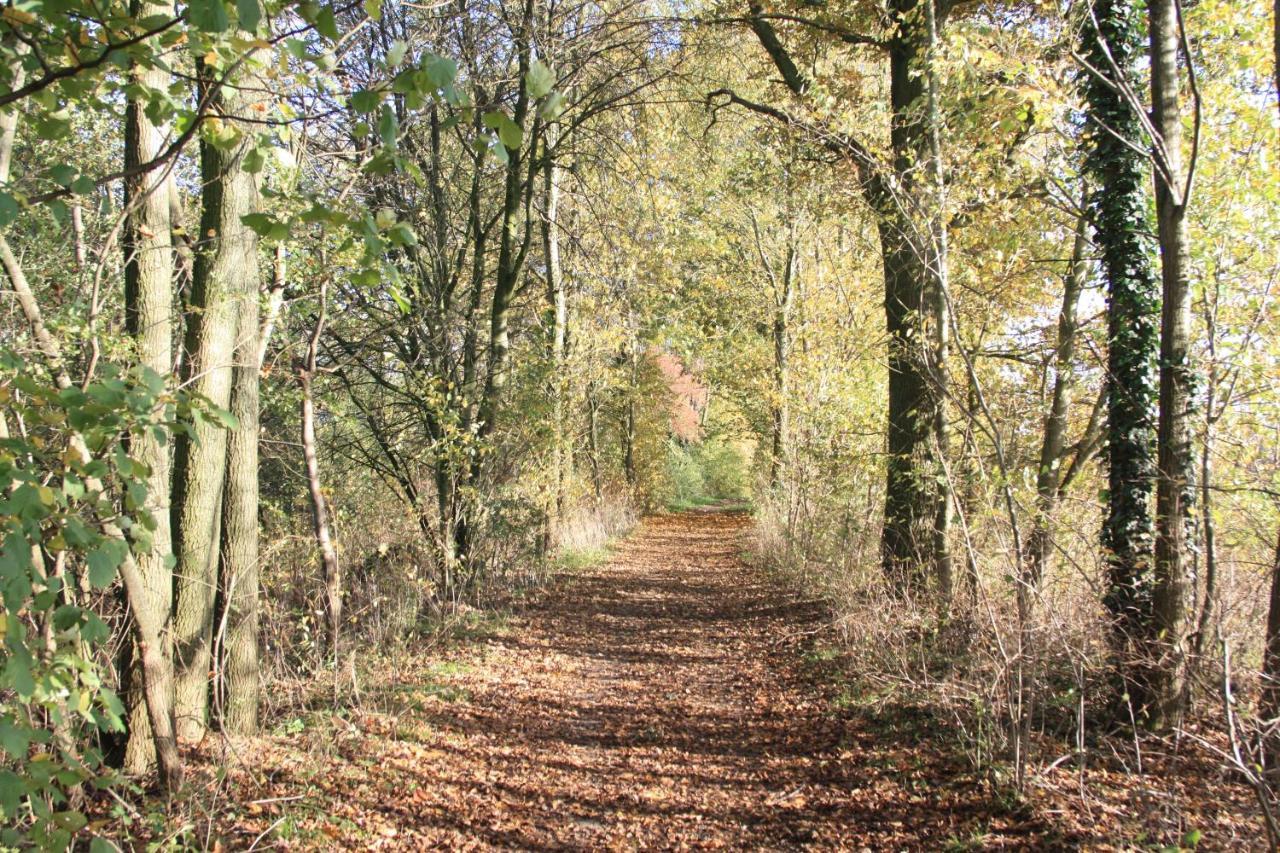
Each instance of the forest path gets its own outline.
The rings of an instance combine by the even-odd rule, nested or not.
[[[966,849],[1049,847],[1043,823],[1009,811],[955,759],[928,742],[919,718],[878,719],[839,709],[812,675],[817,657],[803,651],[827,615],[820,603],[801,602],[745,565],[738,556],[749,519],[742,515],[706,512],[651,517],[604,565],[592,567],[539,596],[502,630],[462,654],[463,665],[444,665],[431,686],[405,676],[391,724],[357,720],[360,736],[339,737],[329,764],[306,772],[323,835],[294,839],[305,847],[327,840],[349,847],[484,849]]]

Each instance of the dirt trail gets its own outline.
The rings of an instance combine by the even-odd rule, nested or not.
[[[691,513],[651,518],[608,562],[556,587],[474,651],[475,659],[405,706],[388,732],[358,719],[359,734],[337,739],[328,767],[290,770],[294,782],[308,779],[309,800],[325,811],[308,822],[324,834],[296,837],[294,844],[463,849],[954,849],[1052,847],[1043,824],[1011,814],[963,772],[963,766],[923,741],[919,721],[891,722],[839,712],[805,674],[803,644],[825,615],[819,605],[798,601],[745,566],[738,557],[746,517],[715,513]]]

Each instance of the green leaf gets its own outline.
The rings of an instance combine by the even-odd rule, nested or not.
[[[518,149],[523,142],[523,131],[506,113],[499,111],[492,111],[485,114],[483,118],[484,125],[496,131],[499,139],[506,148]]]
[[[12,758],[21,759],[25,756],[32,740],[32,734],[30,729],[14,725],[9,719],[0,717],[0,745]]]
[[[0,228],[4,227],[12,223],[17,217],[20,209],[16,200],[10,193],[4,192],[0,192]]]
[[[226,31],[230,25],[229,17],[225,6],[222,0],[190,0],[188,7],[189,21],[199,30],[211,33],[220,33]]]
[[[265,155],[263,151],[260,147],[254,147],[246,151],[242,162],[245,172],[252,174],[257,174],[261,172],[265,165]]]
[[[236,5],[240,28],[249,32],[256,32],[261,19],[261,9],[258,0],[236,0]]]
[[[566,107],[565,96],[560,92],[552,92],[543,102],[539,108],[539,115],[542,119],[549,121],[557,119],[564,111]]]
[[[384,106],[379,120],[378,129],[379,135],[384,145],[390,149],[395,149],[398,133],[398,119],[393,109],[389,106]]]
[[[408,44],[401,40],[394,40],[387,52],[387,63],[389,67],[397,67],[404,61],[408,48]]]
[[[22,780],[11,771],[3,770],[0,774],[0,809],[6,818],[12,820],[16,818],[22,797],[26,795],[26,787]]]
[[[355,92],[351,97],[350,102],[353,110],[358,113],[365,114],[373,112],[381,102],[383,94],[379,91],[366,89]]]
[[[35,690],[35,684],[31,672],[31,664],[30,655],[24,646],[20,650],[14,649],[5,669],[5,675],[13,688],[20,698],[27,699],[31,697]]]
[[[225,429],[234,430],[239,427],[239,421],[231,412],[214,406],[210,406],[206,413],[221,426]]]
[[[435,89],[440,90],[452,84],[457,74],[457,65],[455,61],[449,58],[432,54],[423,62],[422,67],[426,73],[429,81]]]
[[[49,169],[49,177],[56,183],[63,187],[69,187],[78,174],[78,170],[73,166],[64,163],[55,165]]]
[[[277,242],[287,239],[290,234],[290,228],[288,223],[279,221],[267,214],[261,213],[249,213],[241,216],[241,222],[261,237],[272,242]]]
[[[92,193],[96,190],[97,186],[96,182],[91,178],[85,175],[80,175],[70,186],[70,190],[77,195],[88,195]]]
[[[333,8],[330,6],[325,6],[319,13],[316,18],[315,25],[318,33],[331,41],[338,41],[340,37]]]
[[[110,585],[115,578],[117,568],[123,561],[127,553],[127,544],[119,539],[107,540],[86,555],[86,561],[88,568],[88,578],[91,586],[98,588],[104,588]]]
[[[555,74],[544,64],[538,60],[534,60],[526,74],[525,83],[529,95],[534,98],[540,98],[551,92],[555,84]]]

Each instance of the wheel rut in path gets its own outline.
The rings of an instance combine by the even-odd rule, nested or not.
[[[920,735],[921,722],[871,718],[837,710],[803,665],[803,643],[829,618],[822,604],[801,601],[741,562],[747,516],[705,512],[651,517],[608,561],[556,586],[514,617],[506,630],[474,650],[474,658],[451,683],[464,699],[420,707],[421,729],[403,725],[371,755],[351,755],[380,778],[363,810],[390,824],[384,847],[569,849],[1044,849],[1055,846],[1042,823],[1003,808],[955,759]]]

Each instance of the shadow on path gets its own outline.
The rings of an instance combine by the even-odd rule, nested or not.
[[[743,564],[738,556],[747,516],[721,513],[690,513],[650,518],[610,561],[557,587],[513,619],[505,634],[491,639],[456,681],[466,700],[432,702],[414,709],[370,757],[368,737],[338,748],[352,764],[370,765],[375,784],[352,787],[352,809],[388,822],[395,828],[380,846],[413,848],[652,849],[1054,849],[1052,829],[992,797],[949,752],[907,733],[917,726],[833,711],[802,673],[799,636],[819,626],[827,615],[819,604],[799,601]]]

